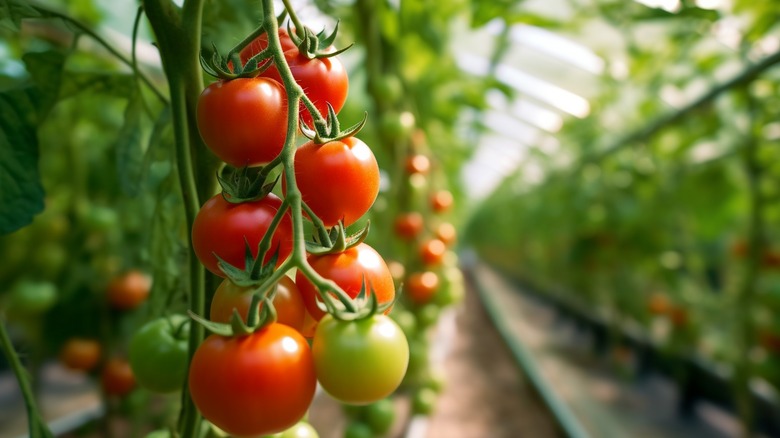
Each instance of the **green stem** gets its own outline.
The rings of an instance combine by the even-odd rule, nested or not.
[[[14,349],[5,327],[5,320],[3,317],[0,321],[0,346],[7,359],[13,371],[18,382],[23,396],[28,418],[28,425],[31,437],[51,438],[53,435],[49,429],[36,403],[34,393],[26,371]]]
[[[289,1],[290,0],[283,0],[284,7],[288,14],[296,30],[296,33],[301,37],[305,36],[304,26],[297,16]],[[276,20],[276,17],[273,18]]]

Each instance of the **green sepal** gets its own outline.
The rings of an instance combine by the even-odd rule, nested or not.
[[[223,80],[230,80],[238,78],[251,78],[256,77],[269,68],[272,63],[267,61],[271,59],[273,53],[268,49],[264,50],[247,60],[246,64],[242,64],[239,52],[234,50],[223,57],[219,52],[215,44],[211,43],[213,51],[210,61],[201,53],[199,58],[202,67],[205,72],[210,75]]]
[[[314,254],[319,255],[341,253],[350,248],[357,246],[365,240],[369,233],[370,225],[370,221],[359,231],[350,235],[346,235],[346,229],[341,220],[337,225],[330,229],[329,236],[330,246],[320,240],[316,234],[313,235],[313,241],[305,241],[306,247],[306,251],[310,254]]]
[[[323,120],[314,120],[314,129],[309,127],[301,120],[300,125],[301,133],[316,144],[324,144],[333,141],[339,141],[349,137],[355,136],[365,125],[367,121],[367,111],[364,115],[363,119],[354,125],[342,131],[336,114],[330,103],[326,101],[328,110],[327,117]]]
[[[332,46],[336,38],[339,27],[339,22],[337,21],[333,31],[329,34],[325,34],[325,28],[315,35],[313,31],[306,26],[300,31],[292,32],[291,23],[288,22],[287,29],[291,39],[298,48],[299,52],[309,59],[321,59],[336,56],[344,52],[353,46],[353,43],[341,49],[333,51],[325,51]],[[298,33],[303,31],[303,37]]]
[[[244,266],[243,268],[232,265],[214,253],[218,266],[228,279],[239,286],[246,287],[257,286],[261,284],[274,273],[279,254],[278,249],[273,254],[267,264],[262,262],[265,255],[258,252],[256,258],[252,253],[251,247],[245,238],[245,249]]]
[[[266,166],[236,168],[226,164],[217,174],[217,180],[222,189],[223,198],[228,202],[234,204],[253,201],[263,198],[269,194],[278,182],[279,176],[271,182],[266,182],[269,173],[276,166],[276,162],[271,162]]]

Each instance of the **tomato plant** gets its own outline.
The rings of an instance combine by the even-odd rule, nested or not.
[[[239,286],[226,278],[218,287],[212,299],[210,311],[210,320],[217,322],[228,323],[232,317],[233,309],[237,309],[242,318],[246,321],[252,298],[254,287]],[[306,313],[306,309],[300,293],[292,278],[285,276],[277,284],[275,293],[272,302],[277,313],[277,322],[287,325],[303,333]]]
[[[85,371],[91,371],[97,366],[100,360],[102,351],[100,343],[94,339],[78,338],[72,338],[67,340],[60,350],[59,360],[67,367],[74,370]]]
[[[218,266],[218,256],[231,265],[241,268],[245,266],[245,250],[247,243],[256,258],[259,243],[272,222],[275,215],[282,205],[282,201],[272,193],[258,200],[234,204],[225,200],[222,195],[218,194],[209,199],[202,207],[195,218],[192,229],[192,243],[194,252],[207,269],[220,277],[225,275]],[[289,255],[292,249],[292,224],[290,216],[286,214],[274,232],[269,251],[263,261],[268,262],[274,254],[278,254],[277,264],[281,264]]]
[[[122,310],[131,310],[141,305],[147,298],[151,290],[152,280],[148,275],[138,270],[131,270],[124,274],[116,277],[108,284],[106,292],[109,305],[114,308]]]
[[[295,425],[305,414],[314,396],[316,381],[311,349],[302,335],[290,327],[282,324],[272,323],[246,336],[227,337],[211,334],[196,350],[190,366],[189,385],[193,400],[204,417],[221,429],[231,434],[243,436],[268,434],[281,432]]]
[[[271,161],[281,152],[286,136],[287,117],[286,110],[286,98],[282,84],[272,79],[260,77],[256,78],[241,78],[228,81],[217,81],[208,86],[199,97],[197,108],[197,124],[203,140],[217,157],[235,167],[256,166]]]
[[[364,319],[349,321],[341,321],[328,314],[319,322],[312,344],[312,351],[318,380],[325,391],[338,400],[350,404],[366,404],[375,402],[388,396],[399,386],[405,374],[409,358],[409,346],[402,330],[391,318],[385,315],[373,315]]]
[[[129,394],[136,386],[136,380],[132,369],[128,361],[116,357],[112,357],[105,363],[101,372],[100,379],[102,388],[106,395],[119,397]]]
[[[395,288],[392,276],[386,264],[380,255],[371,247],[365,243],[361,243],[340,253],[308,256],[308,261],[313,269],[322,276],[333,281],[340,287],[352,298],[357,297],[364,285],[367,292],[375,294],[378,304],[391,303],[395,297]],[[316,305],[320,298],[317,287],[299,270],[296,276],[296,283],[301,293],[309,313],[317,320],[321,319],[325,313]]]
[[[180,389],[186,377],[188,354],[189,318],[183,315],[172,315],[150,321],[135,332],[130,341],[129,348],[129,361],[135,377],[140,385],[152,391],[159,392],[171,392]]]
[[[334,141],[319,145],[311,141],[297,149],[295,155],[295,177],[303,200],[322,221],[326,227],[332,227],[342,220],[345,226],[352,224],[365,214],[373,204],[378,194],[380,181],[378,164],[372,151],[364,142],[354,137],[348,137],[342,140]]]

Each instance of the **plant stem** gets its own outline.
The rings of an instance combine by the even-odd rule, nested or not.
[[[28,418],[29,436],[37,438],[50,438],[54,436],[49,429],[36,403],[34,393],[26,371],[23,366],[12,344],[5,327],[5,320],[3,317],[0,321],[0,346],[7,359],[13,371],[18,382],[23,396]]]

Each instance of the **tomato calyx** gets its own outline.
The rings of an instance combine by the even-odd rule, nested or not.
[[[368,235],[370,226],[370,221],[359,231],[347,236],[346,228],[341,220],[339,223],[328,231],[322,227],[318,227],[318,232],[312,236],[312,241],[306,241],[306,251],[310,254],[319,255],[341,253],[348,249],[358,245],[364,241]]]
[[[366,288],[366,282],[364,281],[358,294],[354,299],[344,296],[335,297],[326,291],[320,294],[322,301],[316,304],[322,310],[328,313],[335,319],[341,321],[361,321],[383,313],[395,304],[397,296],[392,301],[380,304],[374,292]],[[348,306],[343,300],[350,300]]]
[[[203,69],[206,73],[219,79],[228,80],[239,78],[252,78],[258,76],[271,66],[271,62],[267,62],[272,58],[272,50],[267,48],[253,56],[242,64],[240,57],[239,50],[233,49],[224,56],[220,54],[215,44],[212,43],[213,52],[211,58],[207,59],[202,53],[200,56],[200,62]],[[264,32],[261,27],[256,32],[250,35],[252,38]]]
[[[269,174],[278,164],[278,157],[266,166],[237,168],[230,165],[226,165],[217,173],[217,179],[222,189],[222,194],[225,201],[235,204],[254,201],[263,198],[269,194],[278,181],[278,177],[271,182],[265,182]]]
[[[308,127],[302,119],[300,122],[301,133],[310,140],[319,145],[334,141],[339,141],[356,135],[365,125],[367,121],[367,113],[365,113],[363,118],[360,122],[342,131],[335,111],[329,102],[327,102],[328,113],[325,118],[314,115],[314,129]],[[313,102],[310,106],[309,107],[314,108]],[[309,99],[304,96],[304,100]]]
[[[237,309],[233,309],[233,313],[229,323],[220,323],[208,320],[198,315],[191,311],[188,311],[190,317],[205,328],[215,334],[226,337],[237,337],[248,336],[277,321],[277,313],[268,294],[261,297],[260,291],[253,294],[246,323]]]
[[[353,43],[339,50],[332,50],[332,46],[337,36],[339,25],[338,20],[333,30],[330,34],[326,34],[324,29],[316,34],[309,28],[305,26],[300,30],[291,28],[291,23],[288,21],[287,28],[288,34],[300,53],[309,59],[316,59],[329,58],[340,54],[351,48]]]

